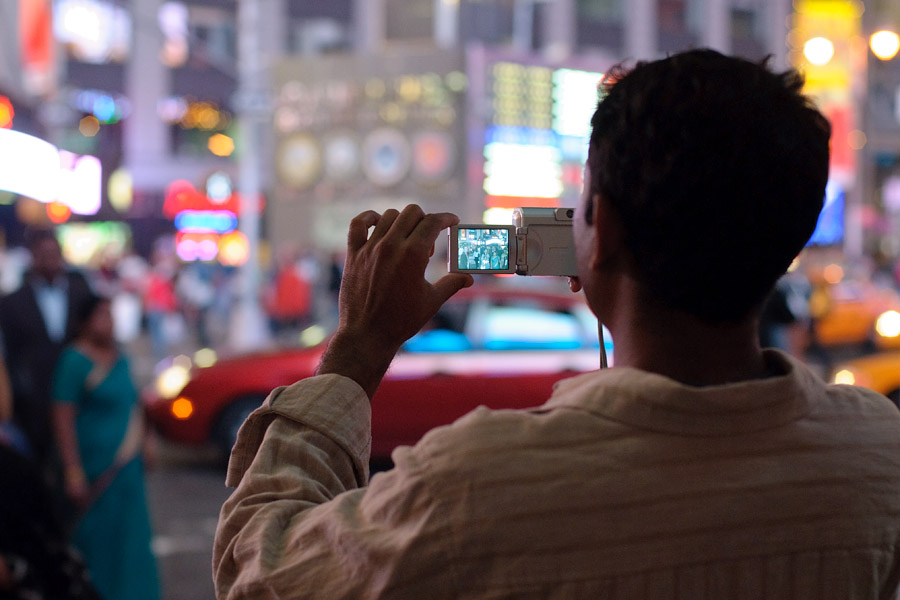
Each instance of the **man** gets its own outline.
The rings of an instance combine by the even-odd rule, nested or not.
[[[50,421],[50,387],[53,368],[64,343],[74,334],[72,316],[77,313],[90,294],[88,283],[80,273],[66,270],[59,243],[50,230],[36,230],[31,232],[28,243],[32,261],[29,271],[19,289],[0,300],[0,321],[13,391],[14,422],[23,430],[34,458],[48,475],[53,473],[55,459],[53,437]]]
[[[892,598],[900,575],[900,414],[887,399],[865,389],[827,385],[784,353],[759,348],[756,327],[764,298],[813,231],[827,179],[829,125],[800,94],[799,76],[773,74],[759,65],[708,51],[691,51],[616,74],[593,118],[585,194],[574,223],[578,274],[570,283],[608,327],[616,343],[616,367],[565,380],[544,406],[528,411],[475,411],[452,425],[430,432],[417,446],[394,451],[395,469],[367,480],[370,399],[396,351],[454,292],[472,283],[470,276],[451,273],[431,286],[420,276],[439,230],[458,221],[450,214],[425,215],[418,207],[359,215],[350,226],[339,326],[316,376],[275,391],[244,426],[232,455],[227,482],[238,487],[223,508],[213,553],[218,598],[842,598]]]

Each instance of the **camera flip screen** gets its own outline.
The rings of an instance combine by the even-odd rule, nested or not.
[[[458,228],[458,269],[469,271],[478,270],[489,271],[509,269],[509,230],[502,228]]]

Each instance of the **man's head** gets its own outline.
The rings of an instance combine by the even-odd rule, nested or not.
[[[582,216],[592,222],[590,199],[598,195],[619,220],[632,274],[650,299],[712,323],[736,322],[753,313],[811,236],[823,202],[828,172],[830,125],[800,92],[803,79],[795,72],[775,74],[759,64],[706,50],[698,50],[639,65],[628,73],[613,72],[593,118],[588,165],[590,193]]]
[[[33,272],[46,280],[51,281],[64,272],[65,267],[59,243],[51,230],[35,230],[30,233],[28,244],[32,260],[31,267]]]

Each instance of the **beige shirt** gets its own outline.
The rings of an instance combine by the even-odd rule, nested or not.
[[[366,488],[371,419],[367,397],[353,381],[336,375],[317,376],[274,391],[242,428],[229,465],[228,484],[238,487],[223,507],[214,550],[214,569],[218,598],[396,598],[821,599],[891,598],[900,578],[900,413],[886,398],[858,387],[825,385],[801,364],[772,350],[769,362],[783,374],[763,380],[702,388],[685,386],[664,377],[624,367],[590,373],[561,382],[545,406],[527,411],[477,409],[450,426],[433,430],[417,446],[394,451],[395,470],[375,475]]]

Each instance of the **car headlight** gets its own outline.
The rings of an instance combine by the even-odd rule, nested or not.
[[[836,384],[841,384],[854,385],[857,378],[855,374],[852,370],[844,368],[836,371],[831,381]]]
[[[180,356],[173,359],[170,365],[164,367],[158,373],[155,382],[155,388],[158,395],[164,399],[171,399],[176,397],[190,380],[191,362],[189,358],[185,356]]]
[[[876,332],[881,336],[887,338],[894,338],[900,336],[900,312],[894,310],[890,310],[881,314],[877,319],[875,325]]]

